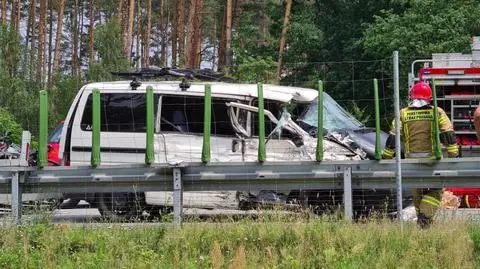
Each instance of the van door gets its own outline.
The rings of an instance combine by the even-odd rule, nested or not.
[[[145,92],[109,92],[101,93],[101,140],[100,138],[102,164],[144,163],[145,159],[146,135],[146,105]],[[83,95],[80,101],[80,105],[75,117],[72,129],[71,142],[71,165],[84,165],[90,163],[92,131],[92,95],[90,91],[89,93]],[[155,111],[157,111],[159,95],[155,95],[154,101]],[[155,149],[159,150],[162,146],[155,142]]]
[[[310,154],[307,147],[303,145],[306,133],[290,119],[290,116],[286,110],[282,112],[278,120],[269,110],[265,109],[265,118],[266,150],[267,161],[303,161],[312,160],[312,154]],[[242,145],[243,159],[246,161],[254,161],[258,160],[258,107],[232,102],[227,104],[231,111],[230,114],[233,115],[235,110],[245,111],[250,114],[251,123],[251,135],[243,137]],[[236,131],[241,135],[250,133],[244,129],[236,127]],[[232,126],[241,126],[241,124],[236,123],[237,119],[232,117]]]
[[[160,99],[162,100],[160,120],[160,133],[164,135],[167,155],[167,162],[200,162],[203,143],[204,96],[179,96],[165,95]],[[232,142],[236,137],[230,122],[228,113],[226,103],[233,100],[212,97],[212,106],[211,137],[210,141],[211,147],[211,162],[223,162],[242,161],[242,154],[238,151],[236,152],[232,151]]]

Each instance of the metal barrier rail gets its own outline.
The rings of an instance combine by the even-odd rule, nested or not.
[[[344,189],[345,218],[352,219],[352,189],[395,189],[395,170],[396,164],[394,160],[373,161],[363,160],[362,161],[322,162],[297,162],[286,165],[282,163],[189,163],[178,166],[166,165],[129,165],[121,167],[116,166],[80,167],[46,167],[39,169],[32,167],[4,167],[0,169],[0,193],[12,193],[12,211],[17,222],[21,221],[21,193],[49,193],[53,192],[70,193],[120,192],[131,192],[133,187],[137,191],[174,191],[174,219],[180,224],[182,213],[182,195],[183,191],[242,190],[258,191],[262,190],[321,189]],[[467,187],[480,187],[480,158],[460,158],[462,159],[426,160],[407,159],[402,161],[403,189],[420,188]]]

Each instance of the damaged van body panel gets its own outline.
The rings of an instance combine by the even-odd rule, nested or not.
[[[99,89],[101,93],[101,137],[100,142],[102,164],[109,165],[144,162],[146,142],[145,97],[146,87],[151,86],[154,92],[155,118],[154,151],[156,164],[173,164],[201,161],[203,134],[204,84],[193,84],[186,90],[179,87],[178,81],[160,81],[145,82],[133,90],[130,85],[130,81],[89,83],[81,89],[70,109],[64,124],[60,146],[60,155],[66,165],[88,165],[90,161],[92,132],[91,127],[92,89]],[[212,120],[210,145],[211,151],[211,162],[256,162],[258,158],[258,93],[256,84],[211,83],[212,107]],[[301,108],[308,106],[318,95],[317,90],[301,88],[271,85],[263,85],[264,94],[266,146],[266,162],[315,161],[316,138],[293,120],[301,113],[293,112],[293,116],[286,110],[296,104]],[[184,206],[214,208],[223,205],[227,207],[238,207],[242,199],[247,199],[247,202],[288,196],[288,192],[282,195],[268,191],[257,193],[241,193],[234,190],[227,190],[223,192],[185,192],[184,197]],[[361,150],[351,148],[340,139],[327,135],[324,139],[324,160],[354,160],[363,159],[365,155]],[[144,196],[146,205],[170,206],[172,192],[145,192]],[[114,195],[84,195],[93,198],[92,203],[104,205],[113,201],[107,199]],[[99,202],[95,199],[106,199]]]
[[[366,127],[335,101],[334,99],[324,92],[324,114],[323,127],[327,136],[331,136],[340,141],[353,150],[359,150],[365,153],[369,159],[375,159],[375,129]],[[316,137],[316,132],[318,124],[318,100],[314,99],[308,106],[297,121],[302,128],[314,137]],[[381,146],[384,147],[388,134],[382,131],[380,131]]]
[[[264,110],[266,117],[276,126],[267,137],[266,143],[267,161],[274,162],[310,161],[315,160],[316,146],[317,140],[312,137],[293,121],[288,112],[284,111],[278,120],[270,111]],[[225,104],[229,108],[230,120],[238,138],[211,137],[211,162],[236,162],[240,161],[254,162],[258,160],[258,137],[251,137],[251,128],[249,132],[240,123],[239,115],[243,115],[240,110],[258,114],[258,107],[232,102]],[[277,191],[245,192],[229,191],[185,192],[183,198],[183,207],[220,208],[237,209],[243,204],[253,204],[257,203],[266,204],[278,204],[285,205],[290,190],[282,192]],[[167,162],[172,163],[192,162],[196,161],[201,157],[203,137],[198,135],[193,137],[187,134],[167,134],[163,136],[165,140]],[[360,160],[365,154],[359,150],[353,151],[344,146],[342,142],[332,137],[324,139],[324,160]],[[173,206],[173,192],[163,192],[145,192],[146,204],[166,206]],[[281,137],[282,132],[288,132],[290,138]]]

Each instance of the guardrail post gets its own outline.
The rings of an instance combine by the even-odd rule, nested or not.
[[[380,161],[381,157],[381,150],[380,129],[380,117],[379,100],[378,85],[378,81],[375,77],[374,81],[374,92],[375,112],[375,129],[376,133],[375,148],[375,159]]]
[[[146,146],[145,159],[145,163],[149,165],[155,162],[154,149],[153,141],[154,135],[154,98],[153,89],[150,85],[146,89]]]
[[[20,186],[20,173],[17,171],[13,173],[11,183],[11,206],[13,219],[15,223],[15,224],[20,225],[21,223],[21,218],[22,212],[21,214],[22,206],[22,194]]]
[[[174,222],[174,226],[179,227],[181,227],[183,214],[183,184],[181,176],[181,169],[179,168],[173,168],[173,196]]]
[[[97,89],[93,89],[92,94],[92,141],[91,162],[91,166],[95,167],[99,166],[101,162],[100,149],[100,141],[101,123],[101,119],[100,115],[101,111],[100,98],[100,91]]]
[[[436,84],[434,79],[432,79],[432,92],[434,108],[434,135],[435,157],[438,161],[442,158],[442,154],[439,133],[438,111],[437,101],[436,90]]]
[[[395,148],[396,174],[397,206],[398,218],[400,222],[400,228],[403,232],[403,218],[402,214],[403,206],[402,187],[401,150],[401,144],[400,121],[400,111],[399,78],[399,55],[398,51],[393,51],[393,66],[394,88],[394,100],[395,122],[395,128],[396,132],[395,137]]]
[[[28,131],[23,131],[22,134],[22,146],[21,151],[20,160],[22,160],[24,166],[28,166],[29,157],[31,138],[31,133]]]
[[[209,84],[205,85],[204,108],[204,123],[203,136],[202,157],[202,162],[207,164],[210,160],[211,156],[210,142],[211,128],[211,86],[212,85]]]
[[[345,167],[343,173],[344,185],[343,183],[344,189],[344,193],[343,197],[345,218],[347,220],[352,220],[353,218],[353,207],[352,194],[351,173],[351,167]]]
[[[47,147],[48,125],[48,94],[46,90],[41,90],[39,94],[40,104],[39,127],[38,155],[37,166],[41,168],[48,165],[47,154]]]
[[[259,132],[258,136],[259,140],[258,149],[258,161],[263,163],[266,159],[265,137],[265,125],[264,106],[263,89],[263,85],[259,83],[257,84],[258,100],[258,124]]]
[[[317,129],[317,139],[316,156],[316,160],[318,161],[322,161],[323,159],[323,129],[324,131],[323,124],[323,114],[324,110],[323,97],[323,81],[319,79],[318,90],[318,97],[317,102],[318,100]]]

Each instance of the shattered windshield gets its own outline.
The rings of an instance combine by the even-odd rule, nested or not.
[[[324,92],[324,128],[329,132],[342,129],[357,129],[363,127],[363,124],[360,122],[337,103],[334,99]],[[318,104],[318,100],[316,98],[306,109],[298,120],[298,121],[306,124],[312,127],[317,127]]]

